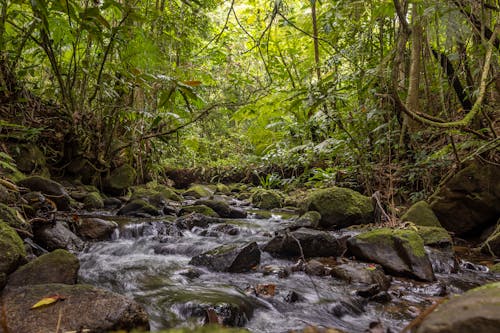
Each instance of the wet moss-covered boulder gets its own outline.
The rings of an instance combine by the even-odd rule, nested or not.
[[[447,230],[441,227],[423,226],[417,226],[416,230],[418,234],[424,241],[424,245],[434,247],[446,249],[452,249],[453,243],[452,237],[450,235]]]
[[[185,197],[193,197],[197,199],[199,199],[205,197],[209,197],[213,195],[213,191],[208,187],[203,185],[193,185],[183,193],[184,198]]]
[[[2,220],[6,223],[13,228],[29,231],[31,228],[30,226],[24,219],[15,209],[8,206],[2,203],[0,203],[0,220]]]
[[[211,208],[205,205],[187,205],[189,206],[184,206],[180,209],[179,214],[179,216],[187,215],[192,213],[196,213],[212,217],[219,217],[219,214],[218,214]]]
[[[352,262],[349,262],[335,266],[331,270],[331,275],[336,278],[343,280],[351,284],[377,285],[377,292],[382,291],[386,291],[390,286],[390,279],[385,275],[384,271],[380,265]]]
[[[231,194],[231,189],[226,185],[221,183],[217,183],[216,186],[216,193],[228,195]]]
[[[261,253],[256,242],[252,242],[244,245],[224,245],[203,253],[192,258],[189,264],[199,266],[204,266],[214,271],[237,273],[250,271],[255,266],[259,265]]]
[[[351,189],[337,187],[333,187],[315,191],[308,195],[305,205],[306,211],[318,211],[321,215],[320,226],[329,229],[347,227],[353,225],[371,223],[374,211],[371,199]]]
[[[0,274],[3,274],[5,280],[6,275],[12,272],[20,265],[26,262],[26,251],[23,242],[16,232],[7,224],[0,219]]]
[[[104,186],[106,191],[112,194],[120,195],[126,192],[128,188],[134,185],[137,175],[136,171],[133,167],[128,164],[125,164],[115,169],[114,169],[104,181]]]
[[[197,205],[204,205],[210,208],[216,212],[220,217],[225,218],[244,218],[248,215],[245,210],[235,207],[230,206],[227,202],[220,200],[210,200],[206,199],[204,200],[198,200],[194,203]]]
[[[158,216],[163,213],[156,207],[151,204],[145,200],[141,199],[135,199],[130,201],[126,204],[119,210],[118,209],[117,215],[121,215],[141,217],[148,216]]]
[[[80,267],[78,258],[73,254],[65,250],[61,249],[45,254],[22,266],[9,276],[8,283],[9,287],[29,285],[53,283],[74,284],[77,282],[77,278],[79,267]]]
[[[175,220],[175,225],[180,229],[185,229],[190,230],[195,227],[202,228],[207,228],[210,224],[219,223],[223,223],[223,219],[212,217],[198,213],[192,213],[187,215],[181,216]]]
[[[116,222],[108,220],[97,218],[81,218],[78,227],[77,226],[78,234],[83,238],[89,240],[105,240],[110,239],[114,231],[118,228],[118,224]]]
[[[82,240],[69,229],[64,221],[56,221],[55,223],[39,224],[34,230],[34,240],[41,246],[50,251],[58,249],[65,249],[73,252],[77,252],[83,249],[84,244]]]
[[[17,182],[17,186],[26,187],[32,191],[36,191],[41,192],[44,196],[52,201],[56,204],[58,210],[65,211],[70,209],[72,201],[69,195],[63,186],[59,183],[50,179],[39,176],[31,176],[23,179]]]
[[[471,290],[461,295],[454,296],[449,300],[442,303],[432,312],[424,318],[421,324],[415,332],[419,333],[489,333],[498,332],[500,325],[500,281],[477,288]]]
[[[320,220],[321,220],[321,215],[319,212],[314,211],[310,211],[306,212],[294,220],[292,224],[292,228],[298,228],[302,227],[316,229],[314,228],[318,228]]]
[[[265,251],[276,255],[288,257],[298,257],[303,255],[305,257],[316,257],[339,256],[345,249],[342,243],[329,233],[328,232],[304,228],[300,228],[292,232],[287,231],[283,231],[279,233],[263,247],[263,251]]]
[[[424,249],[424,242],[417,232],[413,230],[382,228],[363,233],[350,238],[347,242],[349,251],[359,259],[380,264],[390,274],[401,276],[405,276],[425,281],[433,281],[435,278],[431,264]]]
[[[86,195],[85,196],[83,200],[84,208],[89,210],[100,209],[104,208],[104,202],[102,197],[99,192],[91,192]]]
[[[427,202],[423,201],[419,201],[411,206],[407,211],[401,218],[402,221],[408,221],[420,226],[441,227],[441,225],[438,219]]]
[[[45,156],[38,146],[31,144],[23,144],[21,145],[17,145],[15,150],[13,148],[13,157],[16,163],[17,168],[21,171],[27,174],[34,172],[39,174],[50,175],[46,166],[46,160]]]
[[[500,173],[500,167],[492,164],[482,164],[478,162],[474,162],[455,175],[435,192],[430,199],[430,205],[443,227],[461,237],[469,237],[480,233],[495,223],[500,215],[500,182],[498,181]]]
[[[26,332],[53,333],[58,326],[61,332],[80,331],[84,328],[94,332],[106,332],[123,330],[128,331],[135,329],[149,329],[148,316],[142,307],[137,303],[125,297],[109,291],[86,285],[48,284],[39,284],[5,289],[1,297],[2,304],[9,309],[2,320],[3,326],[9,332]],[[43,298],[52,295],[61,295],[65,300],[31,310],[32,306]]]
[[[263,209],[269,209],[280,208],[283,206],[284,198],[283,194],[276,190],[256,189],[252,194],[250,199],[253,205],[258,208]]]

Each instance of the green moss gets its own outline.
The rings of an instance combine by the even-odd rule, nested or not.
[[[126,164],[112,171],[110,175],[107,179],[107,184],[111,189],[116,190],[123,190],[127,189],[133,185],[136,179],[137,175],[135,169],[131,166]]]
[[[2,220],[10,226],[14,228],[26,230],[27,229],[29,229],[29,224],[18,214],[16,210],[2,203],[0,203],[0,219]]]
[[[85,196],[85,197],[83,201],[85,209],[100,209],[104,207],[104,203],[102,198],[99,192],[92,192]]]
[[[444,228],[440,227],[422,226],[417,226],[417,232],[423,240],[425,245],[430,245],[428,246],[437,245],[453,245],[452,239],[450,235]]]
[[[221,183],[217,183],[219,184],[216,184],[216,192],[224,194],[230,194],[231,192],[230,188],[226,185]]]
[[[366,232],[355,237],[361,240],[365,241],[369,243],[378,243],[385,244],[391,247],[395,247],[395,242],[397,238],[407,250],[413,254],[418,257],[422,257],[426,256],[424,248],[424,242],[422,238],[416,232],[412,230],[396,229],[384,228],[380,228]]]
[[[24,247],[23,242],[16,232],[6,223],[0,219],[0,272],[7,273],[7,274],[11,272],[17,268],[18,264],[24,261],[26,256],[26,251]]]
[[[281,208],[283,204],[284,198],[283,194],[275,190],[257,189],[253,193],[251,197],[252,204],[257,207],[263,209],[268,209]]]
[[[208,197],[212,195],[213,194],[211,190],[207,187],[202,185],[194,185],[184,192],[184,196],[190,196],[194,197],[198,199],[204,197]]]
[[[475,291],[486,290],[495,291],[495,294],[500,296],[500,282],[493,282],[495,283],[490,283],[473,289],[467,292],[468,293]],[[498,290],[495,290],[496,289]]]
[[[206,216],[216,217],[220,217],[219,216],[214,210],[209,207],[205,205],[194,205],[190,206],[183,206],[180,212],[181,215],[185,215],[191,213],[198,213],[202,214]]]
[[[423,201],[419,201],[410,207],[406,213],[401,217],[402,221],[409,221],[414,223],[417,225],[421,226],[438,227],[442,227],[438,219],[432,210],[427,202]]]
[[[500,263],[498,263],[490,267],[490,272],[495,273],[500,273]]]

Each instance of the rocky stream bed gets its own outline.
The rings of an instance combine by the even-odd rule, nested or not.
[[[371,199],[349,189],[331,188],[311,191],[302,197],[289,198],[278,192],[239,185],[231,189],[225,185],[193,187],[182,192],[160,185],[133,187],[128,196],[103,198],[95,188],[69,184],[63,185],[40,177],[32,177],[19,182],[15,200],[28,220],[7,205],[0,206],[0,281],[1,295],[0,332],[102,332],[137,329],[156,331],[178,327],[192,328],[209,324],[244,328],[252,332],[311,332],[307,327],[316,327],[312,332],[357,332],[495,332],[500,326],[500,282],[499,264],[494,265],[498,252],[497,231],[490,222],[488,236],[481,249],[471,247],[473,243],[452,237],[440,224],[438,204],[421,202],[411,207],[396,225],[375,221],[376,210]],[[50,304],[33,308],[34,303],[48,298]],[[487,219],[498,218],[498,213],[493,206]]]

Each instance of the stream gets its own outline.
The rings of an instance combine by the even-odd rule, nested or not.
[[[80,282],[102,287],[133,298],[144,306],[150,317],[151,331],[165,328],[201,325],[206,320],[207,306],[213,306],[218,313],[227,313],[233,323],[246,328],[253,332],[284,332],[309,326],[338,328],[347,332],[365,332],[371,323],[379,321],[384,327],[392,332],[399,332],[424,309],[444,295],[459,293],[494,280],[494,276],[488,272],[486,267],[463,259],[458,261],[459,267],[457,273],[450,273],[454,264],[434,250],[427,249],[438,280],[430,284],[403,278],[393,278],[388,294],[392,297],[388,302],[369,301],[356,295],[356,286],[329,276],[312,276],[300,271],[290,271],[297,261],[274,258],[268,253],[262,251],[260,268],[248,273],[221,273],[189,265],[191,257],[224,244],[244,244],[254,240],[261,246],[270,240],[275,231],[282,229],[294,219],[293,215],[276,213],[268,214],[251,213],[246,219],[225,219],[226,229],[238,230],[228,233],[221,232],[220,224],[212,224],[207,229],[177,230],[172,223],[175,217],[150,218],[115,217],[113,212],[100,212],[91,216],[110,219],[119,223],[120,227],[109,241],[89,243],[81,254]],[[255,287],[264,285],[273,287],[272,293],[255,293]]]

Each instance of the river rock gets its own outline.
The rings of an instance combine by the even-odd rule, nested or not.
[[[186,206],[183,206],[180,210],[178,214],[179,216],[191,214],[192,213],[196,213],[211,217],[219,217],[219,215],[211,208],[207,206],[203,205],[190,205]]]
[[[258,208],[263,209],[268,209],[281,208],[283,205],[284,197],[279,191],[273,190],[260,189],[256,189],[252,194],[250,199],[253,205]]]
[[[3,279],[5,284],[6,275],[12,272],[20,265],[26,262],[26,251],[23,242],[16,232],[7,224],[0,219],[0,275],[3,275]]]
[[[52,201],[56,204],[58,210],[65,211],[70,209],[71,203],[71,198],[67,192],[61,184],[50,179],[39,176],[33,176],[20,180],[17,184],[18,186],[25,187],[33,191],[39,191],[46,197]]]
[[[59,283],[66,284],[76,284],[78,272],[80,266],[78,258],[74,255],[65,250],[59,249],[47,254],[45,254],[22,266],[9,276],[8,283],[8,287],[21,286],[39,284]]]
[[[65,249],[74,252],[79,252],[83,247],[83,241],[71,231],[60,221],[56,221],[55,223],[39,224],[37,226],[34,230],[35,241],[40,245],[46,249],[51,251],[58,249]]]
[[[445,229],[441,227],[425,226],[417,226],[416,230],[419,235],[424,241],[424,245],[438,248],[450,250],[452,253],[453,242],[452,238],[449,233]]]
[[[239,246],[237,245],[233,245],[221,246],[192,258],[188,264],[200,266],[205,266],[214,271],[230,272],[237,273],[249,271],[260,263],[260,259],[261,253],[256,242],[252,242],[247,244]]]
[[[225,218],[246,218],[247,214],[245,210],[236,207],[232,207],[227,203],[223,201],[219,200],[198,200],[194,203],[197,205],[202,205],[207,206],[216,212],[220,217]]]
[[[373,215],[374,211],[371,199],[351,189],[336,187],[317,190],[309,195],[305,203],[306,211],[316,211],[321,214],[321,218],[319,222],[320,226],[327,229],[342,228],[353,225],[370,223],[373,219]]]
[[[315,229],[318,228],[320,220],[321,220],[321,215],[319,212],[315,211],[310,211],[306,212],[302,215],[292,222],[291,228],[296,229],[302,227]]]
[[[79,331],[83,329],[88,329],[92,332],[104,332],[121,330],[148,329],[149,327],[147,314],[139,304],[123,296],[88,285],[46,284],[41,284],[5,289],[1,298],[3,306],[9,309],[5,314],[3,325],[10,332],[23,332],[54,333],[57,326],[61,332],[74,331]],[[29,309],[37,302],[50,295],[59,295],[65,299],[55,303],[35,309]]]
[[[381,228],[363,233],[350,238],[347,242],[350,252],[358,258],[364,260],[380,264],[391,274],[410,277],[425,281],[432,281],[435,279],[431,264],[424,249],[424,243],[421,237],[413,230]]]
[[[117,195],[121,195],[125,193],[128,188],[134,185],[137,175],[136,171],[131,165],[125,164],[115,169],[104,179],[104,187],[107,193]]]
[[[199,185],[193,185],[183,193],[184,198],[185,197],[193,197],[197,199],[199,199],[205,197],[209,197],[213,195],[213,191],[209,188],[207,186]]]
[[[336,266],[331,269],[331,275],[349,283],[358,283],[368,285],[374,285],[378,286],[376,293],[387,290],[390,286],[390,279],[385,275],[384,271],[380,265],[369,264],[365,263],[350,262]]]
[[[102,197],[99,192],[91,192],[87,194],[86,194],[83,199],[84,208],[89,210],[100,209],[104,208],[104,202]]]
[[[411,206],[407,211],[401,218],[402,221],[408,221],[420,226],[441,227],[441,225],[438,219],[432,210],[429,204],[425,201],[419,201]]]
[[[116,222],[97,218],[81,218],[80,223],[78,226],[78,234],[85,239],[96,240],[106,240],[110,238],[114,231],[114,230],[118,228],[118,224]]]
[[[424,318],[421,324],[415,332],[419,333],[489,333],[498,332],[500,325],[500,282],[496,282],[469,291],[462,295],[454,296],[449,300],[441,304],[432,312]]]
[[[16,149],[12,150],[13,154],[12,155],[16,163],[17,168],[25,174],[29,174],[33,172],[38,171],[38,173],[49,174],[48,170],[46,167],[46,160],[45,156],[38,146],[34,144],[30,143],[28,144],[20,144],[16,145]]]
[[[206,228],[213,223],[221,223],[223,220],[216,218],[197,213],[191,213],[191,214],[179,217],[175,220],[175,224],[181,229],[191,230],[193,227]]]
[[[304,228],[300,228],[300,229],[290,232],[283,231],[279,233],[263,247],[263,251],[282,256],[289,257],[295,257],[304,255],[306,257],[316,257],[339,256],[344,250],[342,243],[333,236],[327,232]]]
[[[161,210],[142,199],[135,199],[125,204],[122,208],[118,210],[117,215],[122,215],[139,217],[152,216],[158,216],[162,214]]]
[[[0,220],[2,220],[6,223],[13,228],[14,228],[27,231],[31,231],[31,227],[17,211],[13,208],[9,207],[6,205],[2,203],[0,203]]]
[[[435,192],[430,199],[430,204],[432,209],[444,228],[460,236],[465,237],[478,233],[492,225],[494,225],[500,215],[500,183],[498,180],[500,173],[500,167],[489,163],[483,165],[478,162],[474,162],[455,175]]]

